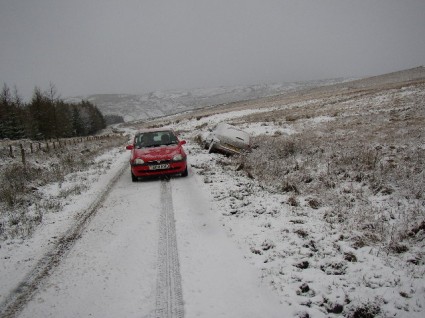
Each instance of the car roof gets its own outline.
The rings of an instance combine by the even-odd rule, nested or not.
[[[150,128],[142,129],[138,130],[136,134],[143,133],[152,132],[169,131],[175,133],[173,129],[162,127],[164,128]]]

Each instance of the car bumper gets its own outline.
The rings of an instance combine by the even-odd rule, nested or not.
[[[155,176],[166,175],[180,174],[186,171],[187,165],[186,161],[181,161],[183,162],[174,162],[170,163],[168,168],[162,169],[154,169],[154,171],[150,165],[131,165],[131,170],[134,176],[139,177]]]

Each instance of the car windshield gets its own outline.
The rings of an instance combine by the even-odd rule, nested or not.
[[[135,144],[136,148],[156,147],[169,145],[173,144],[177,144],[178,142],[177,138],[172,131],[156,131],[154,132],[148,132],[140,133],[135,136]]]

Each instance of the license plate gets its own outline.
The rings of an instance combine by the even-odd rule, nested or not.
[[[159,165],[155,165],[149,166],[149,169],[152,170],[157,170],[168,169],[170,167],[169,164],[161,164]]]

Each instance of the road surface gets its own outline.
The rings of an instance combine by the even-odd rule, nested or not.
[[[152,180],[132,183],[128,168],[99,203],[94,214],[88,221],[67,252],[62,255],[47,275],[38,281],[31,296],[20,304],[11,316],[24,317],[194,317],[282,317],[291,316],[286,305],[281,304],[274,294],[258,280],[259,273],[244,260],[240,251],[227,235],[219,222],[217,211],[204,188],[201,180],[192,173],[186,178],[173,178],[169,180]]]

